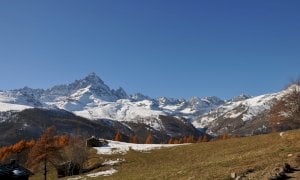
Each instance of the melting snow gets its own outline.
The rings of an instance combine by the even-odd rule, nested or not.
[[[70,178],[66,179],[69,180],[86,180],[86,178],[79,176],[78,177]]]
[[[103,163],[101,164],[104,165],[113,165],[117,164],[121,162],[124,162],[126,160],[124,159],[119,159],[115,160],[110,160],[106,161]]]
[[[109,143],[107,146],[99,147],[95,147],[95,150],[96,148],[98,154],[120,154],[118,153],[124,154],[131,149],[137,151],[149,151],[155,149],[159,149],[165,147],[172,147],[181,145],[185,145],[183,144],[137,144],[114,141],[110,141],[109,139]]]
[[[111,169],[104,171],[99,171],[101,172],[87,174],[86,176],[91,177],[105,176],[109,176],[117,172],[118,171],[112,168]]]
[[[18,170],[13,170],[13,174],[18,175],[22,174],[22,171]]]

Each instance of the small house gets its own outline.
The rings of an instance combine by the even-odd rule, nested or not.
[[[17,161],[13,160],[8,164],[6,164],[0,165],[0,179],[2,180],[6,179],[17,180],[27,180],[30,178],[28,177],[34,174],[29,170],[16,163],[16,162]]]
[[[89,147],[100,147],[108,144],[108,142],[106,140],[102,139],[98,139],[93,136],[92,137],[86,140],[86,146]]]

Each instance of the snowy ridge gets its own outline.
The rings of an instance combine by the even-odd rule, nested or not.
[[[276,100],[279,100],[283,98],[295,90],[295,85],[288,87],[287,89],[277,93],[267,94],[254,97],[246,99],[231,101],[228,102],[211,111],[204,114],[197,120],[193,121],[193,125],[197,128],[207,128],[219,118],[230,119],[232,119],[240,117],[242,121],[247,121],[251,120],[261,114],[264,113],[270,109]]]
[[[184,118],[193,119],[206,112],[224,103],[224,101],[216,97],[212,97],[202,98],[194,97],[188,100],[182,99],[177,99],[162,97],[157,99],[153,99],[140,93],[129,95],[121,88],[114,90],[109,88],[95,73],[91,73],[86,77],[69,84],[63,85],[58,85],[45,90],[41,89],[32,89],[27,87],[9,91],[0,91],[0,111],[4,112],[12,110],[19,111],[30,108],[57,108],[72,112],[77,115],[93,120],[98,119],[108,119],[120,121],[129,121],[146,124],[158,130],[164,129],[158,115],[168,115],[186,117]]]
[[[222,100],[217,97],[204,97],[206,98],[193,97],[187,100],[182,98],[178,99],[172,98],[162,97],[155,99],[139,93],[131,95],[129,95],[121,88],[114,90],[109,88],[94,72],[80,80],[77,80],[72,83],[64,85],[59,85],[45,90],[41,89],[32,89],[27,87],[20,89],[5,91],[0,91],[0,112],[15,111],[20,111],[31,108],[62,109],[73,113],[79,116],[87,118],[91,120],[103,119],[107,119],[126,122],[142,123],[148,125],[157,130],[164,130],[165,128],[159,118],[160,115],[168,116],[183,117],[191,121],[197,129],[208,128],[217,120],[221,118],[226,119],[240,119],[246,122],[269,110],[275,100],[283,97],[292,91],[293,86],[281,92],[252,97],[243,94],[227,101]],[[0,118],[3,122],[5,118]]]

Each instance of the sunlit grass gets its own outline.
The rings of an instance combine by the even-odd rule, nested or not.
[[[272,174],[275,168],[281,166],[286,162],[294,164],[296,156],[300,150],[300,130],[286,132],[281,138],[278,133],[250,137],[231,139],[227,140],[181,146],[150,151],[151,152],[140,152],[130,151],[125,155],[99,156],[95,154],[95,151],[91,150],[90,164],[96,163],[108,159],[124,158],[126,161],[114,167],[118,172],[108,177],[99,177],[90,179],[180,179],[229,179],[231,171],[240,174],[247,174],[247,177],[257,179],[268,179]],[[101,167],[93,172],[105,170],[111,167]],[[288,154],[294,154],[289,158]],[[35,176],[42,177],[37,175]]]

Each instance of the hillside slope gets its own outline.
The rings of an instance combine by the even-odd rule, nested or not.
[[[152,151],[151,153],[142,153],[132,152],[125,156],[126,163],[123,163],[118,169],[119,172],[112,176],[111,179],[117,179],[122,177],[128,179],[151,179],[150,177],[157,179],[227,179],[233,171],[239,175],[245,174],[246,179],[254,178],[255,179],[267,179],[275,174],[275,169],[287,162],[297,166],[295,160],[300,151],[300,144],[298,140],[300,137],[300,130],[286,133],[281,137],[278,133],[269,135],[264,135],[252,137],[226,140],[206,143],[194,144],[190,145]]]
[[[144,152],[134,151],[130,151],[125,154],[101,155],[97,161],[101,163],[105,161],[114,161],[118,159],[123,162],[110,166],[104,166],[86,174],[80,175],[81,179],[87,178],[88,179],[128,179],[132,180],[137,179],[192,179],[190,180],[231,179],[231,172],[246,179],[256,179],[267,180],[279,173],[282,169],[285,163],[289,163],[294,168],[298,169],[300,165],[300,130],[287,131],[283,134],[277,133],[225,140],[165,148]],[[105,171],[112,168],[115,170],[113,175],[103,177],[90,178],[85,175]],[[295,173],[285,174],[296,179],[300,177],[296,170]],[[43,174],[38,174],[30,179],[34,180],[41,178]],[[49,173],[55,178],[55,170]],[[80,179],[77,175],[71,178]]]
[[[180,137],[190,135],[197,137],[203,135],[186,120],[173,117],[165,116],[160,115],[158,118],[162,123],[164,127],[164,131],[159,131],[143,123],[127,122],[122,122],[105,119],[90,120],[73,114],[67,111],[58,109],[41,109],[35,108],[33,109],[26,109],[20,112],[11,111],[7,112],[0,112],[0,147],[10,145],[24,139],[29,140],[38,138],[43,132],[46,127],[55,126],[60,133],[79,133],[87,137],[94,136],[109,139],[113,139],[117,132],[121,132],[123,141],[129,141],[130,136],[137,135],[140,142],[144,142],[149,133],[152,133],[155,143],[165,143],[172,137]],[[155,120],[148,119],[149,123],[157,121]]]
[[[258,96],[235,101],[229,101],[215,109],[203,114],[197,119],[193,121],[193,125],[197,128],[202,129],[207,129],[209,134],[214,135],[219,135],[223,133],[233,134],[248,135],[253,135],[257,134],[268,133],[272,131],[272,124],[270,116],[271,111],[273,106],[279,102],[283,102],[282,107],[285,103],[287,105],[296,107],[296,104],[292,104],[286,99],[296,99],[293,97],[295,93],[299,95],[299,86],[295,85],[292,85],[286,89],[276,93],[262,95]],[[281,113],[289,116],[291,115],[287,110],[281,109]],[[296,125],[291,128],[285,128],[285,130],[299,128],[299,125]],[[300,122],[294,114],[293,116]],[[284,130],[284,128],[279,128],[280,130]],[[279,125],[284,127],[284,124]],[[287,121],[284,123],[288,123]]]

